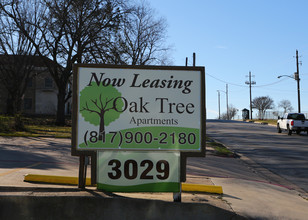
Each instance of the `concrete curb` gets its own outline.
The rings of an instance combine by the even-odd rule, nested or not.
[[[45,175],[27,174],[24,179],[25,182],[31,182],[44,183],[57,184],[74,185],[78,185],[78,177],[57,176]],[[182,191],[185,192],[201,192],[206,193],[223,194],[223,191],[221,186],[207,185],[196,184],[192,184],[182,183]],[[91,179],[87,177],[86,182],[86,186],[94,186],[92,185],[91,184]]]
[[[108,198],[97,196],[53,196],[4,196],[0,197],[0,219],[8,219],[12,220],[27,219],[39,220],[42,219],[48,220],[59,219],[89,220],[96,219],[130,220],[141,219],[153,220],[170,219],[184,220],[189,219],[199,220],[208,219],[246,219],[233,212],[207,204],[197,203],[180,203],[140,199],[116,198]]]

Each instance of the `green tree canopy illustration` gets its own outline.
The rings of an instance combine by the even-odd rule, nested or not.
[[[102,135],[105,130],[105,126],[108,126],[112,122],[119,118],[123,107],[124,103],[122,99],[117,97],[121,97],[121,93],[115,88],[111,86],[106,86],[98,85],[94,82],[89,86],[85,87],[80,93],[80,112],[83,118],[90,123],[94,125],[99,125],[99,139],[102,140]]]

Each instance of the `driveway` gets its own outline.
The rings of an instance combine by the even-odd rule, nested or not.
[[[23,182],[23,176],[29,173],[38,174],[52,175],[73,176],[78,176],[79,161],[78,157],[74,157],[70,156],[71,152],[70,139],[39,138],[4,137],[0,137],[0,180],[1,186],[19,186],[32,185]]]

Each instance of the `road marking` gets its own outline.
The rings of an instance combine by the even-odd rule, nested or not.
[[[38,162],[33,164],[22,168],[18,168],[8,171],[4,173],[0,173],[0,177],[3,176],[16,172],[20,171],[21,170],[36,166],[41,164],[41,162]]]

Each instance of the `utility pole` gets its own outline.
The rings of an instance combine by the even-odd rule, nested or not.
[[[221,119],[220,116],[220,90],[217,90],[218,94],[218,103],[219,117],[219,121]]]
[[[251,71],[249,71],[249,81],[247,81],[244,83],[249,85],[250,93],[250,120],[252,120],[252,94],[251,89],[252,85],[255,85],[256,83],[256,82],[251,80],[252,75],[251,77]]]
[[[228,84],[226,84],[226,98],[227,112],[227,119],[230,120],[229,116],[229,112],[228,101]]]
[[[294,75],[294,79],[297,80],[297,84],[298,96],[298,113],[301,113],[300,98],[300,84],[299,80],[300,82],[299,73],[299,67],[298,54],[298,50],[296,50],[296,63],[297,71]]]
[[[228,84],[226,84],[226,91],[221,90],[217,90],[218,94],[218,101],[219,115],[219,120],[220,118],[220,92],[224,92],[226,95],[226,100],[227,114],[227,120],[231,119],[229,118],[229,114],[228,99]]]

